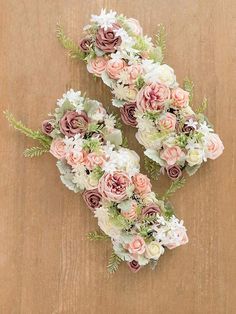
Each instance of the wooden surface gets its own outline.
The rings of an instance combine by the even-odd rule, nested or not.
[[[96,98],[108,106],[111,96],[108,89],[99,81],[95,82],[87,72],[83,64],[71,62],[55,39],[55,25],[59,20],[75,40],[81,36],[83,25],[88,24],[90,13],[98,13],[103,6],[139,19],[146,33],[154,36],[157,23],[162,23],[167,27],[168,36],[166,62],[174,67],[179,82],[188,75],[194,80],[196,88],[195,99],[196,103],[208,94],[210,104],[207,114],[225,143],[225,151],[222,157],[213,162],[209,162],[193,177],[189,178],[186,186],[172,198],[177,215],[185,220],[190,240],[188,245],[169,252],[162,257],[155,272],[147,268],[136,274],[130,273],[124,264],[114,276],[107,275],[106,266],[111,249],[109,243],[91,243],[85,238],[88,232],[97,228],[96,221],[83,203],[81,197],[67,190],[60,181],[54,159],[48,155],[41,158],[30,160],[23,158],[22,151],[33,142],[10,129],[1,114],[1,132],[0,273],[0,314],[54,314],[58,313],[75,314],[119,314],[162,314],[183,313],[230,314],[236,312],[235,277],[236,254],[235,249],[235,213],[236,209],[235,160],[236,105],[235,100],[235,0],[137,0],[133,1],[35,0],[0,0],[0,102],[2,110],[7,108],[31,127],[38,128],[41,122],[54,107],[55,101],[68,88],[80,89],[92,98]],[[143,157],[141,148],[134,139],[134,130],[126,127],[124,131],[130,140],[131,146]],[[155,190],[161,192],[168,185],[167,180],[162,179],[154,185]]]

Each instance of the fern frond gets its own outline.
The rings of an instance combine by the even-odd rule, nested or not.
[[[152,179],[157,180],[160,174],[160,168],[156,162],[145,156],[144,161],[144,166],[146,170],[150,175]]]
[[[188,92],[189,92],[189,104],[191,104],[193,100],[194,90],[194,85],[193,81],[192,81],[188,78],[187,77],[184,81],[184,90]]]
[[[87,236],[89,240],[93,241],[104,240],[109,239],[109,236],[107,235],[103,232],[95,231],[91,231],[93,232],[89,232]]]
[[[179,189],[183,187],[186,181],[184,177],[183,178],[172,182],[170,186],[163,196],[162,199],[162,200],[166,200],[167,199],[171,196]]]
[[[24,156],[27,157],[33,158],[34,157],[38,157],[49,151],[49,149],[46,149],[42,147],[31,147],[33,148],[29,148],[24,151]]]
[[[17,121],[13,115],[13,114],[8,111],[5,111],[4,113],[10,125],[14,128],[22,133],[28,137],[29,137],[40,142],[45,149],[49,149],[52,139],[48,136],[47,136],[40,131],[38,130],[35,131],[25,126],[21,121]]]
[[[56,26],[56,35],[59,41],[63,47],[67,50],[68,50],[69,56],[74,59],[78,59],[83,60],[85,56],[85,54],[80,50],[78,46],[71,38],[66,35],[62,26],[58,23]]]
[[[196,112],[197,114],[202,113],[205,111],[208,106],[208,100],[205,96],[202,102],[196,110]]]
[[[162,55],[162,59],[164,59],[164,54],[166,47],[166,31],[164,25],[160,24],[159,27],[156,37],[156,46],[159,47],[160,47]]]
[[[114,251],[113,251],[109,259],[107,268],[108,268],[109,273],[113,273],[116,272],[119,266],[122,261],[122,259],[116,255]]]

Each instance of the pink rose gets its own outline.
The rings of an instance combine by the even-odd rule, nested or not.
[[[84,52],[89,52],[90,47],[92,43],[92,42],[91,38],[85,38],[81,40],[79,44],[80,49]]]
[[[159,206],[154,203],[151,203],[143,208],[142,209],[142,216],[150,216],[154,215],[162,213],[161,212],[161,208],[160,210]]]
[[[106,69],[106,70],[108,74],[111,79],[115,79],[115,80],[119,79],[119,76],[121,72],[126,66],[126,62],[122,59],[111,59],[107,62]]]
[[[124,104],[124,105],[120,110],[122,121],[127,125],[129,125],[134,127],[138,124],[137,123],[135,116],[134,116],[136,108],[136,103],[134,102],[130,103],[128,103]]]
[[[65,158],[66,154],[65,149],[65,144],[63,140],[64,139],[58,138],[56,139],[54,139],[51,144],[50,149],[50,153],[55,157],[58,159],[62,159]]]
[[[161,116],[158,122],[158,125],[161,130],[168,131],[174,131],[176,126],[176,116],[173,114],[168,112],[162,115]]]
[[[42,127],[42,132],[45,134],[50,136],[51,132],[55,129],[54,128],[52,124],[53,121],[51,120],[45,120],[44,122],[43,120]]]
[[[137,261],[135,260],[132,261],[127,263],[131,271],[135,273],[139,271],[141,267]]]
[[[138,235],[134,237],[132,241],[128,244],[128,249],[130,253],[135,255],[138,254],[140,255],[144,253],[145,251],[145,243],[144,239],[140,236],[138,236]]]
[[[121,210],[121,215],[127,219],[132,220],[136,219],[137,217],[137,205],[136,201],[132,201],[130,208],[127,210]]]
[[[93,170],[96,166],[98,166],[102,167],[106,160],[105,156],[102,154],[97,154],[93,152],[91,153],[89,153],[86,158],[85,164],[86,166],[89,170]]]
[[[107,59],[103,57],[97,57],[92,59],[88,62],[87,67],[88,72],[94,74],[96,76],[100,77],[103,72],[105,71],[107,63]]]
[[[142,36],[143,32],[143,30],[138,20],[137,20],[133,18],[128,18],[127,20],[126,18],[126,23],[130,29],[134,34],[138,36]]]
[[[121,37],[116,35],[115,30],[117,30],[120,28],[117,24],[113,24],[112,27],[111,27],[106,30],[104,28],[100,28],[97,33],[95,41],[96,46],[103,51],[107,53],[110,53],[115,52],[120,45],[121,43]]]
[[[60,131],[65,135],[69,137],[72,137],[78,134],[84,135],[85,134],[88,127],[88,123],[89,121],[88,117],[86,113],[82,111],[79,113],[75,111],[67,111],[60,121]]]
[[[129,82],[127,83],[131,84],[134,84],[137,79],[142,73],[142,69],[140,65],[138,64],[133,64],[135,65],[131,65],[126,68],[126,70],[128,74]]]
[[[163,150],[160,153],[160,157],[166,161],[168,165],[173,165],[180,159],[185,155],[183,151],[178,146],[175,146],[171,147],[167,147]]]
[[[215,159],[219,157],[222,153],[224,149],[224,146],[218,135],[215,133],[209,133],[206,138],[206,146],[207,148],[206,153],[206,157],[211,159]]]
[[[186,233],[186,232],[187,231],[182,228],[178,229],[180,230],[175,231],[175,237],[177,237],[177,240],[175,242],[171,241],[168,245],[168,243],[164,245],[169,249],[173,249],[181,245],[187,244],[189,240],[188,241],[188,237]]]
[[[162,84],[156,83],[152,83],[143,87],[139,92],[137,96],[137,105],[138,109],[142,111],[151,110],[159,110],[163,109],[163,106],[164,102],[170,99],[170,89],[166,86]]]
[[[178,87],[179,88],[175,88],[177,89],[172,90],[171,99],[172,97],[173,102],[172,106],[174,106],[178,108],[182,108],[188,104],[189,100],[189,93]]]
[[[132,179],[133,183],[135,187],[135,191],[136,193],[141,195],[142,196],[147,194],[151,192],[151,190],[152,186],[150,181],[148,177],[147,176],[140,173],[137,173]]]
[[[68,164],[74,168],[75,167],[80,164],[84,162],[85,156],[84,152],[82,151],[75,152],[71,151],[66,155],[66,160]]]
[[[115,171],[112,173],[108,173],[103,175],[100,179],[98,185],[98,190],[105,199],[111,201],[119,203],[120,202],[128,198],[127,191],[127,189],[132,183],[129,177],[125,172],[121,171]]]
[[[84,191],[82,195],[83,198],[88,207],[93,211],[97,208],[101,207],[101,203],[100,203],[102,198],[101,194],[98,191],[98,189],[94,189],[92,190]]]

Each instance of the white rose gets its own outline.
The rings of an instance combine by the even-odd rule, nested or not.
[[[106,234],[115,239],[119,237],[121,233],[121,230],[110,221],[110,219],[107,208],[101,207],[99,208],[97,208],[95,212],[95,217],[99,218],[98,219],[98,224],[102,231]]]
[[[141,26],[138,20],[137,20],[133,18],[128,18],[126,21],[126,23],[133,33],[137,35],[142,35],[143,31]]]
[[[156,241],[153,241],[146,246],[145,256],[149,259],[153,259],[158,260],[160,256],[164,253],[164,249],[160,244],[160,243]]]
[[[135,134],[135,136],[139,143],[145,147],[146,148],[153,148],[160,149],[161,147],[161,139],[159,136],[158,132],[155,130],[151,130],[153,129],[146,131],[137,130],[139,131]]]
[[[157,64],[154,64],[152,69],[151,71],[146,73],[144,77],[146,83],[161,83],[169,87],[174,88],[172,87],[177,87],[178,85],[176,82],[176,77],[173,69],[169,66],[165,64],[161,65]]]
[[[201,164],[203,160],[203,154],[202,150],[198,149],[190,149],[187,154],[186,157],[186,161],[188,162],[189,166],[192,166]]]

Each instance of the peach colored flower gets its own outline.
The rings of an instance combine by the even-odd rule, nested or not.
[[[128,249],[130,253],[135,255],[138,254],[140,255],[144,253],[145,251],[145,243],[144,239],[140,236],[135,236],[132,241],[128,244]]]
[[[137,205],[136,201],[132,201],[130,208],[127,210],[121,210],[121,215],[126,218],[130,220],[133,220],[137,218],[137,213],[136,208],[137,210]]]
[[[93,170],[96,166],[100,166],[100,167],[105,163],[106,159],[104,155],[102,154],[97,154],[93,152],[91,153],[89,153],[86,158],[85,163],[86,166],[89,170]]]
[[[209,133],[206,138],[206,146],[207,148],[206,153],[206,157],[211,159],[215,159],[219,157],[222,153],[224,149],[224,146],[218,135],[214,133]]]
[[[129,81],[127,82],[130,84],[134,84],[134,83],[138,77],[142,74],[142,69],[140,65],[139,64],[133,65],[131,65],[126,68],[126,70],[128,74]]]
[[[143,30],[138,20],[137,20],[133,18],[128,18],[127,20],[126,18],[126,23],[131,30],[135,35],[141,36],[143,34]]]
[[[105,71],[107,63],[107,59],[103,57],[97,57],[93,59],[92,59],[88,62],[87,67],[88,72],[94,74],[96,76],[100,77],[103,72]]]
[[[145,195],[151,192],[151,188],[152,186],[150,181],[148,177],[147,176],[140,173],[137,173],[132,179],[133,183],[135,186],[135,192],[141,195]]]
[[[51,144],[50,149],[50,153],[55,157],[58,159],[62,159],[65,158],[66,154],[65,149],[65,144],[63,140],[64,139],[58,138],[56,139],[54,139]]]
[[[106,69],[106,70],[110,78],[113,79],[117,80],[118,79],[121,72],[126,66],[126,62],[122,59],[111,59],[107,62]]]
[[[66,159],[67,162],[70,166],[75,167],[79,164],[83,163],[85,159],[85,153],[82,151],[75,152],[71,151],[67,154]]]
[[[188,237],[186,231],[181,228],[179,231],[177,231],[178,240],[176,242],[172,242],[168,244],[168,243],[164,245],[169,249],[173,249],[181,245],[187,244],[189,240],[188,241]]]
[[[162,115],[161,116],[158,122],[158,124],[161,130],[168,131],[173,131],[175,130],[176,122],[176,116],[173,114],[168,112]]]
[[[152,83],[143,87],[139,92],[137,96],[137,108],[142,111],[151,110],[159,110],[163,109],[163,106],[164,102],[170,99],[170,89],[166,86],[162,84],[156,83]]]
[[[172,90],[171,97],[173,101],[173,103],[172,105],[178,108],[182,108],[186,106],[188,104],[189,100],[189,93],[178,87],[178,88]]]
[[[180,149],[181,148],[177,146],[173,146],[171,147],[167,147],[163,150],[160,153],[160,157],[166,161],[168,165],[173,165],[180,159],[185,156],[184,152]]]

